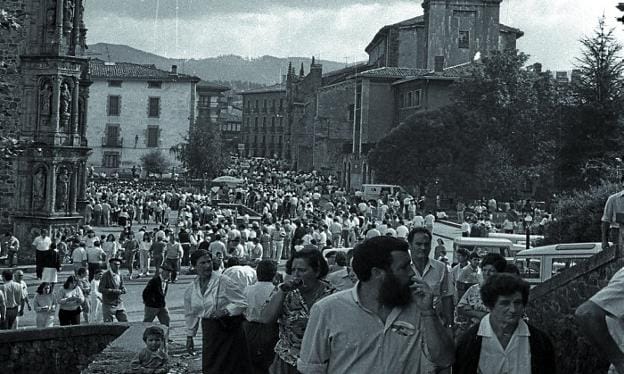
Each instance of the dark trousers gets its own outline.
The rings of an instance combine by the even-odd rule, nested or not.
[[[247,339],[253,372],[255,374],[268,374],[271,365],[274,359],[274,348],[279,338],[278,333],[278,328],[277,324],[264,324],[256,322],[249,322],[245,321],[243,326]]]
[[[59,318],[60,324],[61,326],[74,325],[78,325],[80,324],[81,310],[82,309],[78,308],[74,310],[68,310],[60,309],[59,312]]]
[[[17,251],[15,251],[9,250],[7,254],[8,256],[8,266],[11,267],[16,266],[17,264]]]
[[[88,263],[88,272],[89,270],[88,278],[90,283],[94,278],[94,276],[97,270],[99,270],[101,267],[99,263]]]
[[[4,330],[10,330],[16,322],[18,315],[18,307],[13,307],[15,308],[6,308],[6,311],[5,318],[2,322],[0,328]]]
[[[231,317],[226,317],[220,320],[214,319],[202,319],[202,330],[203,336],[202,345],[202,366],[204,374],[226,374],[251,373],[251,366],[245,334],[242,325],[243,316],[235,316]]]

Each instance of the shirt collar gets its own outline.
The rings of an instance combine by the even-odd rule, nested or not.
[[[492,327],[490,323],[490,314],[488,314],[481,320],[477,334],[478,336],[487,337],[496,337]],[[518,325],[514,331],[513,335],[526,337],[530,336],[530,332],[528,326],[521,318]]]

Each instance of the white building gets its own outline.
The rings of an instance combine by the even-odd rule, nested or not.
[[[179,163],[170,151],[171,147],[183,142],[191,125],[195,122],[197,104],[196,85],[201,80],[197,77],[177,73],[177,68],[174,64],[171,71],[159,70],[152,65],[106,62],[94,58],[90,63],[90,72],[93,83],[90,88],[87,116],[87,132],[88,146],[93,149],[88,161],[88,167],[93,166],[96,172],[129,174],[134,166],[138,168],[141,164],[141,156],[155,150],[160,150],[170,161],[172,166],[178,167]]]

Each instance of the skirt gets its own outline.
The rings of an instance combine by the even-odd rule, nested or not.
[[[51,268],[45,267],[43,268],[42,277],[42,282],[54,283],[58,283],[58,272],[56,268]]]
[[[235,316],[222,319],[202,319],[202,343],[203,347],[202,352],[202,366],[204,374],[228,374],[251,373],[252,371],[245,333],[242,327],[243,316]]]

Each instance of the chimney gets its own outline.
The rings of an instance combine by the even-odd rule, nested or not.
[[[171,74],[175,75],[179,74],[177,72],[177,65],[172,65],[171,70]]]
[[[444,69],[445,61],[445,57],[443,56],[435,56],[434,61],[434,71],[437,72],[442,72]]]

